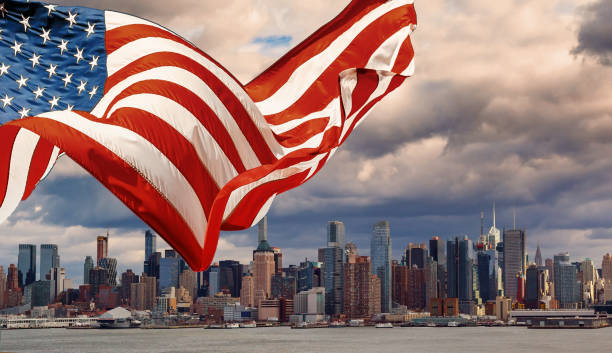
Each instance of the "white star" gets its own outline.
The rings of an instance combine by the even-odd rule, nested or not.
[[[25,78],[21,75],[20,74],[20,78],[21,79],[14,81],[18,83],[20,90],[23,86],[27,86],[27,82],[29,79],[30,78]]]
[[[90,38],[88,37],[96,32],[94,30],[95,26],[95,22],[94,24],[90,24],[88,21],[88,28],[83,31],[87,32],[87,38]]]
[[[73,75],[74,74],[70,74],[66,73],[64,78],[61,80],[65,83],[64,87],[68,87],[66,86],[72,82],[71,80]]]
[[[24,32],[27,32],[27,29],[32,27],[31,26],[29,23],[30,17],[25,18],[23,14],[21,14],[22,20],[18,22],[24,26]]]
[[[84,49],[79,49],[77,45],[76,50],[77,53],[73,55],[76,59],[77,65],[80,61],[80,60],[84,59],[83,54]]]
[[[79,96],[82,92],[86,90],[87,81],[80,81],[80,85],[77,88]]]
[[[46,45],[46,42],[51,40],[50,38],[50,34],[51,30],[45,30],[44,26],[43,28],[41,28],[43,33],[39,35],[42,39],[43,37],[43,45]]]
[[[67,17],[64,19],[70,23],[69,28],[72,28],[73,25],[76,24],[76,18],[78,14],[79,13],[72,14],[70,10],[68,13],[68,17]]]
[[[72,111],[74,107],[74,105],[67,104],[66,112],[67,111]]]
[[[18,43],[15,39],[14,44],[14,45],[10,47],[10,48],[14,50],[14,56],[18,56],[16,55],[22,52],[21,48],[23,45],[23,43]]]
[[[32,57],[33,58],[27,59],[32,62],[32,65],[33,69],[36,65],[40,65],[40,61],[41,55],[37,55],[35,52]]]
[[[98,67],[98,64],[99,56],[94,56],[93,55],[92,60],[89,65],[91,66],[91,70],[92,72],[97,65]]]
[[[53,96],[52,100],[49,100],[48,103],[49,103],[52,110],[54,109],[54,107],[58,105],[61,98],[62,97],[59,97]]]
[[[27,109],[24,107],[22,107],[22,110],[18,112],[20,114],[20,118],[24,118],[24,117],[28,116],[28,115],[31,110],[32,109]]]
[[[96,86],[89,92],[90,97],[90,101],[97,93],[98,87]]]
[[[37,91],[36,89],[33,93],[35,96],[36,101],[39,98],[44,94],[45,88],[40,88],[40,86],[38,86]]]
[[[2,35],[1,35],[3,31],[4,30],[0,29],[0,41],[2,39]]]
[[[8,69],[12,66],[8,65],[7,67],[3,61],[2,64],[0,67],[0,77],[4,75],[4,74],[8,74]]]
[[[2,99],[0,101],[2,101],[3,107],[3,109],[6,108],[7,105],[12,105],[12,101],[14,98],[15,97],[10,97],[6,94],[5,93],[5,97]]]
[[[53,11],[57,11],[56,10],[57,5],[52,5],[51,4],[43,6],[48,9],[48,16],[50,16]]]
[[[0,3],[0,13],[4,19],[6,12],[7,14],[7,11],[5,7],[5,4],[4,3]]]
[[[66,41],[62,39],[61,42],[61,44],[57,46],[60,50],[62,56],[65,50],[66,52],[69,41]]]
[[[50,64],[48,69],[45,71],[49,73],[49,77],[50,79],[53,75],[57,75],[56,70],[58,66],[59,65],[56,65]]]

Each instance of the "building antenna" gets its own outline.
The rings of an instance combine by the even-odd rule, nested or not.
[[[481,235],[484,234],[484,211],[481,211],[480,217],[481,223],[481,231],[480,233]]]
[[[493,228],[496,228],[496,213],[495,206],[495,202],[494,200],[493,209]]]
[[[516,230],[516,208],[513,208],[513,229]]]

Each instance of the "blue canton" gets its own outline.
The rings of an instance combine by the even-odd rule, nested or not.
[[[0,123],[28,116],[34,116],[45,112],[63,110],[74,110],[91,111],[102,96],[106,79],[105,20],[104,11],[80,7],[65,7],[21,0],[0,0]]]

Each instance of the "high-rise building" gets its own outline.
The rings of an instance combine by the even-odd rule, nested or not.
[[[254,302],[254,283],[252,275],[246,275],[242,277],[242,283],[240,297],[240,304],[245,307],[254,307],[255,303]]]
[[[150,257],[157,251],[156,248],[156,238],[158,237],[149,230],[148,229],[145,233],[145,249],[144,268],[144,272],[146,273],[150,273]]]
[[[185,269],[179,277],[179,287],[183,287],[189,294],[190,298],[197,298],[197,283],[196,278],[197,274],[190,269]]]
[[[58,297],[64,290],[64,281],[66,278],[66,271],[64,268],[52,267],[49,273],[53,288],[52,291],[52,295],[54,299]]]
[[[217,263],[212,264],[206,271],[208,279],[206,284],[207,290],[207,296],[212,297],[216,295],[216,294],[220,292],[220,269]]]
[[[389,222],[387,221],[381,221],[374,225],[372,234],[370,251],[372,264],[372,273],[378,276],[381,281],[381,310],[386,313],[391,311],[392,300],[391,281],[391,250],[392,246]]]
[[[129,288],[130,296],[130,305],[133,309],[141,311],[145,310],[145,283],[131,283]]]
[[[46,276],[53,267],[60,267],[60,261],[58,251],[58,246],[55,244],[41,244],[40,247],[40,279],[45,281]]]
[[[157,278],[148,276],[145,274],[143,274],[140,279],[140,283],[144,283],[145,287],[144,292],[144,306],[145,310],[151,310],[155,307],[157,294]]]
[[[425,267],[426,261],[428,255],[427,253],[427,249],[425,244],[421,244],[420,246],[414,246],[409,249],[410,253],[410,258],[409,267],[415,267],[422,269]]]
[[[438,269],[437,274],[437,281],[436,298],[446,298],[446,258],[444,250],[444,242],[437,236],[433,236],[429,243],[430,251],[430,255],[437,264]]]
[[[295,297],[294,302],[294,313],[299,314],[324,315],[326,311],[325,289],[321,287],[316,287],[307,291],[303,291],[298,293]]]
[[[554,256],[554,286],[555,296],[559,303],[559,307],[566,309],[575,308],[579,300],[580,292],[579,284],[577,276],[578,272],[576,266],[570,263],[570,258],[569,253],[561,253]]]
[[[89,279],[89,283],[91,291],[90,297],[95,298],[99,291],[100,286],[109,286],[109,278],[108,271],[104,268],[97,266],[90,270]]]
[[[176,257],[169,256],[168,252],[165,257],[161,259],[160,264],[159,282],[159,286],[162,291],[167,288],[173,287],[178,288],[179,274],[179,259]]]
[[[105,257],[105,258],[100,259],[100,264],[98,265],[102,268],[106,269],[108,274],[108,285],[112,286],[113,287],[117,286],[117,260],[118,259]]]
[[[496,248],[498,244],[501,240],[501,234],[500,230],[496,227],[496,217],[495,204],[493,205],[492,216],[492,225],[488,233],[488,244],[490,249],[496,249]]]
[[[539,243],[538,243],[536,251],[535,260],[535,262],[538,267],[542,267],[543,265],[543,261],[540,247]]]
[[[146,272],[149,277],[155,277],[159,282],[160,272],[160,268],[161,258],[162,260],[161,252],[154,252],[149,258],[149,262],[148,271],[146,271]]]
[[[139,276],[134,273],[130,268],[127,271],[121,274],[120,300],[122,305],[134,305],[130,302],[131,296],[131,286],[135,283],[139,283]]]
[[[344,289],[343,280],[343,274],[345,257],[344,252],[345,240],[345,227],[343,223],[339,221],[328,221],[327,238],[327,246],[325,250],[324,266],[326,313],[330,315],[340,315],[343,310]]]
[[[472,242],[466,237],[462,240],[456,239],[447,241],[447,292],[448,298],[459,298],[459,310],[463,313],[470,314],[474,297],[474,280],[473,267],[474,263],[473,248]]]
[[[6,308],[7,281],[7,276],[5,272],[4,271],[4,267],[0,265],[0,310]]]
[[[541,298],[540,275],[540,269],[536,264],[532,264],[527,268],[526,275],[525,300],[525,304],[528,309],[539,309],[539,302]]]
[[[7,290],[14,290],[19,289],[18,273],[18,269],[14,264],[10,264],[10,265],[7,272]]]
[[[253,275],[254,283],[254,289],[256,294],[256,298],[261,299],[266,299],[271,297],[271,285],[272,277],[275,272],[274,252],[265,239],[259,243],[254,255]],[[256,307],[259,303],[256,299]]]
[[[612,255],[608,253],[607,254],[603,256],[602,263],[602,278],[607,281],[612,281]]]
[[[583,285],[587,285],[588,283],[595,284],[599,278],[597,270],[593,262],[590,258],[586,258],[581,264],[580,269],[581,274],[582,272],[582,277],[581,282],[582,280]]]
[[[90,270],[94,268],[94,265],[93,260],[91,256],[86,256],[86,258],[84,262],[84,268],[83,283],[85,284],[89,284],[90,282],[89,276],[90,272]]]
[[[518,229],[514,229],[510,230],[504,230],[503,237],[504,266],[503,270],[504,286],[504,292],[507,297],[516,298],[517,288],[516,276],[524,276],[526,267],[526,240],[525,231]]]
[[[371,272],[371,262],[369,256],[351,256],[344,265],[344,314],[350,319],[370,318],[374,314],[379,313],[375,310],[380,309],[380,298],[378,294],[373,292],[380,289],[373,287],[373,278]],[[376,297],[379,302],[374,302]]]
[[[22,288],[36,281],[36,246],[29,244],[19,244],[18,263],[18,268],[19,284],[21,288]]]
[[[106,236],[102,235],[97,237],[97,265],[99,266],[103,258],[107,258],[108,256],[108,241],[109,235],[108,232]]]
[[[498,252],[494,249],[478,251],[477,256],[478,282],[479,286],[480,296],[484,302],[491,301],[495,301],[495,298],[499,295],[502,288],[501,277],[501,270],[498,259]]]
[[[232,297],[240,297],[241,284],[242,280],[242,265],[237,261],[231,260],[219,261],[219,285],[221,291],[225,290],[229,291]]]
[[[279,274],[275,274],[272,276],[271,287],[271,297],[279,299],[281,298],[293,300],[296,293],[297,282],[295,276],[291,276],[284,273]]]
[[[281,274],[283,270],[282,263],[282,253],[280,248],[278,247],[272,247],[273,253],[274,251],[275,272],[277,274]]]

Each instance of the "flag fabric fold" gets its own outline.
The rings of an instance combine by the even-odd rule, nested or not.
[[[120,13],[79,8],[49,8],[45,4],[8,1],[4,5],[11,17],[0,24],[11,22],[25,27],[22,18],[55,15],[64,22],[66,38],[50,37],[58,44],[47,60],[60,60],[70,51],[72,64],[78,66],[81,60],[91,62],[95,56],[104,70],[94,77],[104,79],[90,100],[96,103],[89,107],[78,100],[68,108],[36,111],[37,116],[9,121],[0,128],[0,135],[12,136],[26,147],[13,147],[0,157],[0,191],[5,174],[12,181],[4,190],[15,190],[14,182],[20,179],[26,196],[47,172],[59,153],[63,152],[87,170],[180,253],[194,270],[204,270],[212,262],[221,230],[237,230],[249,228],[265,216],[276,196],[306,182],[317,173],[377,103],[402,83],[414,70],[414,54],[409,37],[417,24],[412,0],[359,0],[352,2],[333,20],[309,37],[247,85],[240,84],[231,74],[198,48],[167,29],[142,19]],[[105,38],[80,45],[70,37],[77,26],[88,36],[93,21]],[[31,163],[29,177],[24,177],[24,155],[44,155],[39,166]],[[65,70],[61,77],[89,75],[82,67]],[[85,92],[71,81],[63,88],[72,89],[76,97]],[[23,37],[15,25],[13,42]],[[36,100],[29,99],[19,108],[28,109],[25,104],[35,105]],[[36,52],[25,37],[24,48]],[[6,198],[8,211],[16,201]],[[26,86],[32,95],[39,87]],[[6,83],[0,80],[0,95]],[[105,55],[95,54],[100,46]],[[47,108],[58,95],[49,98]],[[62,51],[64,41],[71,42]],[[35,147],[40,140],[45,146]]]

